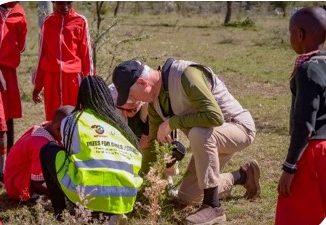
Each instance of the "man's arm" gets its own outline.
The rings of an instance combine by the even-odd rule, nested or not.
[[[222,125],[224,121],[223,115],[220,108],[213,95],[208,85],[206,75],[202,71],[195,67],[188,67],[182,75],[181,80],[182,85],[185,92],[189,100],[193,107],[196,112],[187,115],[179,116],[174,116],[170,118],[169,123],[171,129],[183,128],[188,129],[194,127],[214,127]]]

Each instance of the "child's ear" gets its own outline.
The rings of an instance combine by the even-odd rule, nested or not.
[[[299,28],[298,36],[300,41],[303,41],[305,39],[306,33],[304,29],[303,28]]]

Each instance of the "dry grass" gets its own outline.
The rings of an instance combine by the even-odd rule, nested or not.
[[[227,171],[237,169],[239,165],[252,158],[257,159],[262,169],[262,193],[261,198],[254,202],[249,202],[242,198],[244,191],[240,186],[234,189],[232,198],[222,202],[227,214],[227,224],[248,224],[252,225],[273,224],[276,199],[276,185],[281,171],[280,166],[287,150],[288,136],[288,119],[290,99],[290,94],[288,86],[288,77],[291,71],[294,54],[290,49],[287,43],[287,18],[260,16],[255,19],[256,27],[247,29],[225,27],[221,26],[221,18],[212,16],[181,17],[176,15],[149,15],[144,14],[135,16],[121,15],[118,19],[118,24],[112,32],[112,39],[119,39],[127,36],[148,35],[149,39],[128,43],[119,49],[118,61],[137,57],[141,58],[154,68],[163,63],[167,57],[172,57],[192,60],[211,66],[220,75],[236,98],[251,112],[256,122],[258,133],[254,144],[241,152],[235,155],[225,169]],[[19,79],[23,104],[23,118],[15,121],[16,127],[16,137],[20,136],[26,128],[43,120],[43,106],[32,103],[31,98],[32,86],[30,82],[30,74],[36,64],[37,54],[37,28],[36,18],[32,11],[28,10],[29,28],[27,48],[23,55],[21,65],[19,69]],[[0,188],[0,218],[7,224],[55,224],[50,211],[41,211],[44,223],[40,219],[40,206],[36,204],[22,204],[11,201],[6,196],[4,190]],[[179,224],[186,215],[186,211],[181,211],[173,208],[171,204],[165,203],[158,224]],[[147,224],[146,215],[130,215],[129,224]],[[105,77],[109,76],[110,72],[105,63],[98,68],[99,73]],[[103,60],[109,62],[111,58],[103,53],[99,57]],[[189,156],[182,163],[182,172],[184,172]],[[113,19],[107,17],[107,22]]]

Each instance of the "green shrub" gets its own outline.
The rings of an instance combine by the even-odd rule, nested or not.
[[[255,26],[255,22],[251,19],[247,17],[246,19],[238,21],[231,22],[224,25],[224,26],[228,27],[245,28],[251,28]]]

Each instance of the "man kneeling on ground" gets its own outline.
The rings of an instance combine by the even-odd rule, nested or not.
[[[243,185],[246,189],[246,197],[250,199],[257,197],[260,192],[259,178],[260,172],[257,162],[253,160],[241,166],[239,170],[229,173],[220,173],[223,167],[235,153],[247,147],[252,143],[256,133],[255,125],[250,113],[240,105],[238,101],[230,94],[225,86],[209,67],[189,61],[168,59],[161,69],[155,70],[138,61],[132,60],[123,62],[115,68],[112,80],[118,92],[117,105],[121,107],[130,107],[140,101],[149,102],[149,137],[152,145],[155,139],[162,143],[169,143],[173,140],[170,135],[172,129],[180,129],[188,136],[193,155],[187,170],[188,175],[184,177],[177,196],[178,201],[188,204],[196,202],[202,202],[202,207],[196,212],[186,218],[188,224],[212,224],[225,220],[224,211],[219,202],[219,195],[230,192],[233,185]],[[151,144],[143,153],[142,173],[148,172],[150,163],[155,161],[156,156]]]

